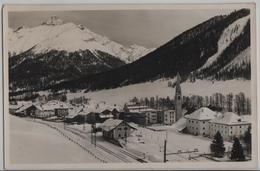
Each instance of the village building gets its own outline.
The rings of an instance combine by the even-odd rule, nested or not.
[[[63,102],[55,101],[51,101],[45,104],[37,103],[22,103],[21,107],[15,110],[13,108],[15,107],[11,106],[10,105],[10,109],[14,110],[14,114],[20,116],[28,116],[40,118],[46,118],[55,116],[58,117],[64,117],[68,115],[69,114],[68,111],[70,107],[69,106],[69,105]],[[19,106],[19,103],[18,104]]]
[[[41,111],[36,113],[36,117],[41,118],[46,118],[56,116],[61,118],[67,116],[69,113],[69,109],[74,108],[68,105],[70,104],[68,104],[60,101],[54,100],[49,102],[45,104],[38,104],[34,105],[37,106],[40,110]]]
[[[74,107],[74,108],[69,110],[69,114],[65,117],[65,122],[68,123],[85,123],[87,120],[87,114],[88,114],[84,107]]]
[[[33,116],[31,117],[38,115],[40,112],[41,114],[41,109],[37,106],[33,104],[26,104],[22,105],[19,109],[14,112],[15,115],[20,116],[26,117],[29,116]]]
[[[123,139],[130,136],[130,134],[137,129],[126,122],[122,120],[116,119],[108,119],[101,125],[103,136],[105,139],[112,140],[116,140]]]
[[[100,103],[89,105],[87,108],[88,113],[87,118],[88,122],[91,123],[95,122],[98,123],[102,123],[106,120],[112,118],[117,119],[119,118],[120,110],[121,112],[121,107],[117,105],[111,105],[107,103],[103,102],[100,102]]]
[[[16,111],[24,105],[20,104],[10,104],[9,107],[9,113],[11,114],[15,114]]]
[[[225,141],[226,140],[231,141],[234,137],[241,138],[245,133],[251,125],[251,115],[244,115],[240,116],[232,112],[226,112],[220,117],[214,119],[209,122],[210,126],[210,137],[214,137],[215,134],[219,131]]]
[[[176,114],[175,110],[164,110],[162,115],[162,119],[161,119],[163,124],[167,125],[171,125],[176,122]]]
[[[199,135],[208,136],[210,133],[210,121],[215,118],[218,117],[218,113],[215,112],[206,107],[203,107],[199,109],[188,115],[185,115],[186,121],[186,126],[188,133],[195,135]]]
[[[154,109],[147,107],[149,106],[144,106],[136,105],[130,104],[132,105],[125,105],[124,109],[124,113],[122,114],[120,118],[125,120],[129,122],[133,122],[137,124],[144,125],[149,125],[158,123],[158,111]]]

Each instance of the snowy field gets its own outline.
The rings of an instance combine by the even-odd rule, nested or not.
[[[206,153],[206,154],[210,153],[209,147],[212,141],[212,139],[200,136],[196,136],[180,133],[176,130],[182,128],[186,121],[183,117],[181,120],[171,126],[166,126],[162,125],[152,126],[146,128],[135,125],[138,129],[129,137],[127,139],[127,143],[124,149],[141,158],[147,161],[154,162],[163,162],[163,150],[164,140],[167,140],[167,153],[175,153],[180,150],[183,152],[198,150],[198,152],[193,152],[180,154],[168,155],[167,158],[168,162],[196,162],[200,161],[215,162],[199,155]],[[97,134],[97,144],[101,145],[112,150],[116,152],[121,153],[120,147],[114,145],[108,142],[103,139],[101,134]],[[85,129],[83,129],[83,125],[70,125],[69,127],[85,132],[81,135],[84,135],[90,137],[90,130],[91,128],[89,124],[85,124]],[[225,144],[226,150],[230,150],[232,143],[226,141]],[[123,139],[120,143],[125,144]]]
[[[107,102],[111,104],[113,103],[118,105],[122,105],[127,102],[134,97],[153,97],[157,95],[160,97],[168,97],[173,98],[175,94],[175,88],[168,87],[168,81],[156,80],[158,81],[136,84],[122,87],[113,89],[102,90],[94,92],[82,93],[84,92],[72,93],[68,93],[67,98],[72,99],[75,97],[79,97],[84,96],[98,102],[103,101]],[[182,92],[184,96],[198,95],[203,96],[210,96],[216,92],[220,92],[225,95],[231,92],[237,94],[240,92],[244,92],[246,96],[250,97],[251,91],[251,86],[250,81],[240,80],[216,81],[212,82],[207,80],[196,80],[195,84],[190,82],[185,82],[181,84]],[[173,80],[168,80],[171,81]]]
[[[70,141],[69,141],[56,131],[44,125],[27,120],[25,118],[21,118],[10,115],[10,162],[13,164],[42,164],[49,163],[47,164],[67,163],[87,163],[100,162],[94,158],[87,153],[78,146]]]
[[[197,148],[198,152],[187,153],[168,155],[166,159],[170,162],[183,161],[189,161],[193,162],[198,161],[212,161],[204,157],[199,157],[200,153],[201,154],[207,153],[206,154],[210,153],[210,146],[212,139],[200,136],[196,136],[180,133],[176,130],[181,126],[180,122],[171,126],[155,126],[147,127],[152,129],[150,129],[139,127],[137,131],[135,131],[132,137],[128,138],[128,142],[127,148],[135,150],[141,152],[148,159],[154,162],[163,162],[164,140],[167,140],[167,149],[166,153],[176,153],[181,150],[181,152],[193,151]],[[233,144],[229,142],[225,142],[226,150],[230,149]],[[184,119],[181,120],[181,122],[185,123]]]

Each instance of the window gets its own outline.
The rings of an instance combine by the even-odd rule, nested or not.
[[[240,127],[241,129],[241,126]]]
[[[205,127],[203,127],[203,130],[205,130]]]
[[[121,134],[118,134],[118,137],[121,138]]]
[[[121,128],[118,128],[118,130],[121,130]]]
[[[128,127],[125,127],[124,130],[128,130]]]
[[[232,129],[232,125],[230,128]]]
[[[205,121],[203,121],[203,124],[205,124]]]
[[[232,131],[229,133],[232,134]]]

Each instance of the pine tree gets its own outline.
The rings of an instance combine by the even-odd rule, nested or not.
[[[248,154],[251,154],[251,145],[252,141],[250,140],[252,139],[251,136],[252,138],[251,131],[251,127],[248,127],[248,130],[246,131],[244,136],[243,139],[247,147]]]
[[[232,148],[231,155],[230,159],[232,160],[239,161],[244,161],[245,159],[245,157],[242,146],[238,138],[236,137],[235,136],[234,141]]]
[[[215,135],[213,140],[210,146],[211,152],[212,153],[214,157],[222,157],[224,156],[225,148],[223,141],[223,137],[221,135],[219,131],[215,134]]]

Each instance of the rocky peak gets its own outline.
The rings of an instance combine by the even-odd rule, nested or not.
[[[60,25],[64,24],[64,21],[59,18],[56,16],[52,16],[46,21],[42,22],[42,25],[51,25],[55,26],[56,25]]]

